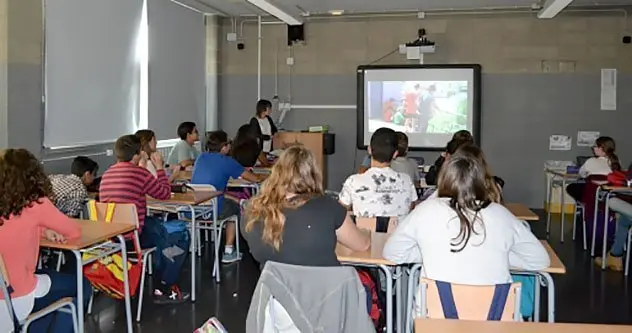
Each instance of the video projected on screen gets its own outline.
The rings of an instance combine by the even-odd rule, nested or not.
[[[426,133],[451,134],[457,131],[468,129],[468,81],[389,81],[381,82],[369,82],[368,97],[370,103],[368,107],[369,121],[369,131],[373,132],[381,127],[388,127],[398,131],[422,134]]]
[[[414,150],[439,150],[444,148],[455,132],[468,129],[479,142],[478,124],[480,117],[480,65],[414,65],[412,66],[361,66],[358,70],[358,119],[357,144],[359,148],[364,148],[369,144],[371,136],[378,128],[387,127],[407,134],[410,148]]]

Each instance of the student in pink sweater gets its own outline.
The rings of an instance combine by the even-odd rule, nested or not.
[[[36,269],[40,247],[40,240],[45,237],[52,241],[60,242],[79,237],[81,232],[79,226],[57,209],[52,201],[52,186],[40,163],[29,151],[22,149],[7,149],[0,152],[0,253],[4,260],[12,289],[11,297],[17,319],[22,321],[31,313],[38,311],[64,297],[76,297],[76,279],[74,275],[63,274],[53,271]],[[30,326],[29,332],[71,332],[73,328],[71,315],[58,312],[39,319]],[[5,301],[0,294],[0,332],[8,331],[13,319],[9,317]],[[84,280],[84,307],[92,292],[89,281]]]

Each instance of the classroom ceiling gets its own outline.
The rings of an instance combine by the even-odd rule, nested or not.
[[[325,14],[333,10],[343,10],[347,13],[376,13],[406,11],[461,10],[487,9],[517,7],[529,7],[540,2],[537,0],[267,0],[292,13]],[[245,0],[173,0],[177,2],[181,2],[205,12],[228,16],[265,14]],[[574,0],[571,6],[632,6],[632,0]]]

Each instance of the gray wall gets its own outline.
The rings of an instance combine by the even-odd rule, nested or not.
[[[574,160],[575,156],[591,154],[588,149],[575,147],[577,130],[594,130],[613,137],[619,142],[618,152],[625,166],[632,161],[632,148],[627,144],[626,123],[632,123],[632,97],[625,93],[632,85],[632,46],[621,44],[624,22],[622,18],[605,14],[588,13],[583,16],[569,16],[548,20],[539,20],[530,16],[442,17],[421,21],[414,19],[383,19],[315,22],[306,24],[306,45],[296,46],[291,50],[285,45],[285,26],[264,26],[262,96],[270,98],[277,92],[282,100],[291,100],[292,104],[329,105],[354,105],[356,101],[355,69],[357,65],[369,63],[393,50],[398,44],[411,38],[419,27],[425,27],[438,45],[437,53],[426,57],[427,63],[479,63],[483,66],[482,89],[482,145],[493,171],[506,180],[506,200],[520,202],[535,208],[543,206],[544,194],[543,162],[547,160]],[[241,37],[247,48],[239,52],[235,45],[224,41],[220,50],[220,126],[232,134],[253,115],[256,98],[256,26],[247,23]],[[309,125],[328,124],[336,135],[336,153],[328,161],[329,174],[328,188],[336,190],[359,164],[365,152],[355,150],[356,124],[356,110],[294,110],[288,114],[284,124],[286,129],[304,129]],[[618,111],[599,111],[600,68],[619,68]],[[548,151],[548,139],[553,133],[573,136],[573,150],[566,152]],[[385,57],[381,64],[406,63],[399,54]],[[293,51],[295,65],[291,68],[284,63]],[[438,154],[422,153],[428,163],[432,163]],[[231,31],[230,23],[223,22],[223,34]],[[275,87],[275,67],[278,67],[278,91]]]

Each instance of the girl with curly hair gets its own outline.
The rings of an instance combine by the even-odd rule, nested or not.
[[[7,149],[0,152],[0,253],[3,258],[12,288],[11,297],[17,319],[21,321],[31,313],[36,312],[65,297],[76,297],[76,276],[45,270],[36,270],[41,240],[43,236],[51,241],[60,242],[79,237],[81,233],[79,226],[56,208],[52,201],[52,186],[39,161],[26,149]],[[34,322],[30,327],[30,331],[39,332],[71,332],[73,328],[71,315],[66,313],[57,313],[48,315]],[[13,319],[9,317],[5,301],[0,294],[0,332],[8,331]],[[84,279],[84,307],[91,296],[91,288],[88,281]]]

